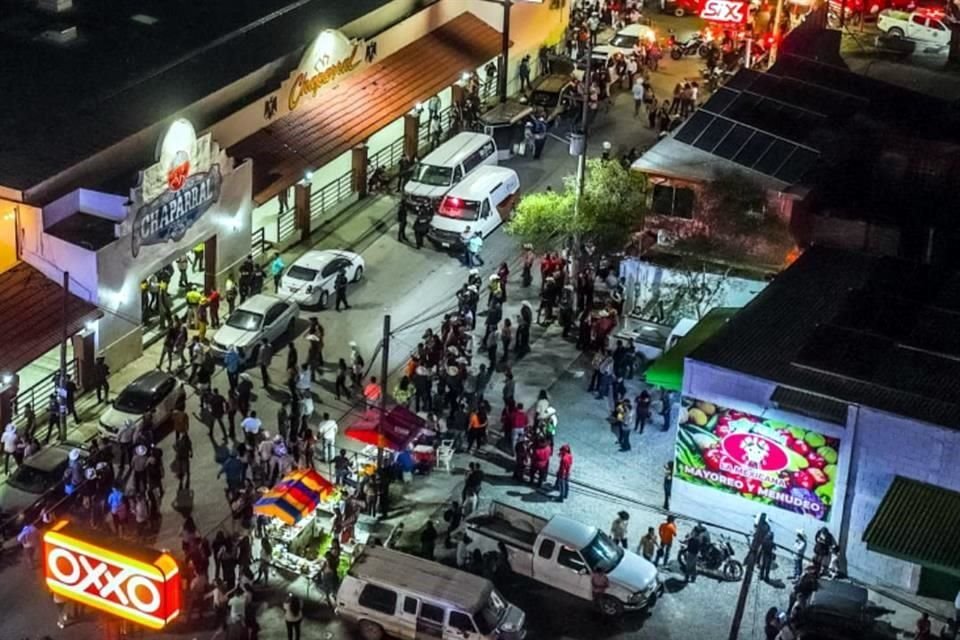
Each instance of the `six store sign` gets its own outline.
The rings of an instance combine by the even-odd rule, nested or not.
[[[703,0],[699,14],[702,19],[713,22],[732,24],[743,24],[747,22],[749,4],[743,1],[729,0]]]
[[[162,629],[179,615],[181,600],[181,578],[177,564],[169,554],[149,550],[132,554],[125,554],[100,546],[64,520],[45,533],[43,541],[44,572],[48,589],[62,597],[155,630]]]

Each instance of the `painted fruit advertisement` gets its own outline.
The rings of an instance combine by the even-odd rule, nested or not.
[[[696,485],[709,487],[767,505],[810,516],[822,521],[829,521],[834,495],[840,440],[811,430],[717,406],[705,401],[684,399],[676,443],[675,477]]]

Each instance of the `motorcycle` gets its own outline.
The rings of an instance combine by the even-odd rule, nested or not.
[[[739,581],[743,575],[743,564],[735,558],[735,552],[729,538],[721,535],[718,542],[709,542],[701,548],[697,561],[698,573],[719,573],[726,581]],[[679,562],[684,572],[686,571],[686,542],[680,545]]]
[[[701,68],[701,75],[705,85],[709,92],[714,92],[731,77],[736,73],[725,69],[718,65],[712,69],[706,68]]]
[[[681,42],[676,40],[674,36],[671,36],[671,51],[670,55],[673,60],[679,60],[684,56],[696,54],[702,58],[706,57],[709,46],[705,38],[700,32],[695,32],[688,40]]]

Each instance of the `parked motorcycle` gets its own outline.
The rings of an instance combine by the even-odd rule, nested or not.
[[[684,56],[697,54],[702,58],[706,57],[709,46],[703,35],[699,32],[695,32],[688,40],[682,42],[677,40],[671,35],[671,58],[675,60],[680,60]]]
[[[743,564],[734,557],[735,553],[731,542],[728,537],[720,535],[717,542],[709,542],[701,548],[697,561],[698,573],[709,573],[720,574],[726,581],[739,581],[743,575]],[[681,568],[686,573],[686,542],[680,545],[679,561]]]
[[[731,77],[736,73],[736,72],[727,70],[718,65],[712,69],[706,68],[701,68],[701,76],[708,91],[715,92],[721,86]]]

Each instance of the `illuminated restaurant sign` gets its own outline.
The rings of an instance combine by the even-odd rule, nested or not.
[[[288,109],[294,111],[304,99],[314,97],[325,86],[357,69],[363,62],[363,42],[358,40],[352,41],[337,30],[324,30],[308,48],[294,76],[288,92]]]
[[[701,18],[707,21],[732,24],[742,24],[747,22],[748,16],[748,5],[746,2],[733,0],[704,0],[701,5],[699,14]]]
[[[132,228],[132,255],[136,257],[141,246],[182,239],[189,228],[219,199],[222,180],[220,168],[214,161],[218,152],[209,133],[198,138],[192,125],[187,120],[181,119],[174,122],[163,137],[158,151],[158,162],[142,172],[140,187],[135,192]]]
[[[181,603],[181,578],[177,564],[169,554],[155,551],[137,552],[135,557],[112,550],[92,541],[92,537],[78,531],[66,521],[62,521],[45,533],[43,540],[44,573],[47,585],[52,592],[64,598],[155,630],[162,629],[179,615]]]

